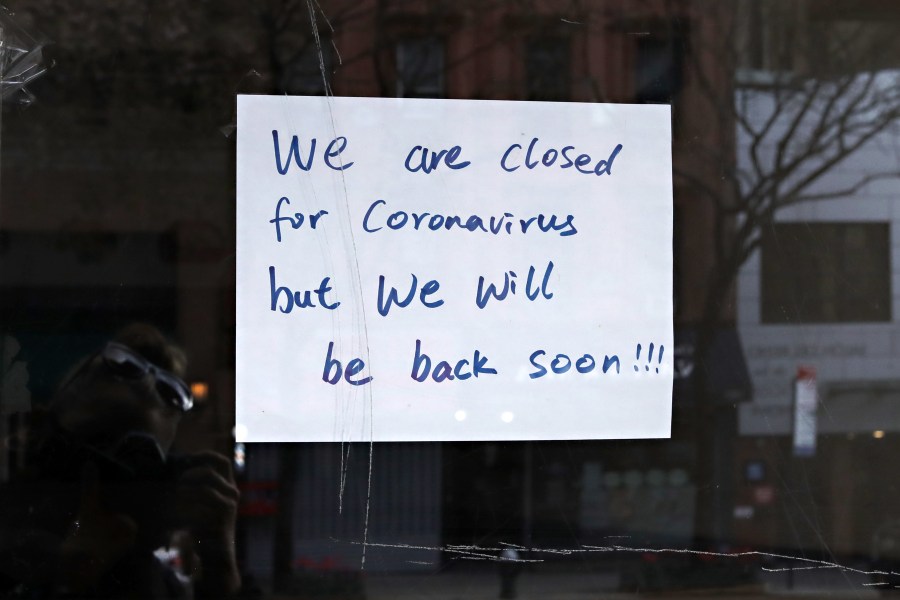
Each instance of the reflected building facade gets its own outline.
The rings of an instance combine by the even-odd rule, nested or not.
[[[900,389],[897,376],[898,302],[897,285],[896,130],[898,75],[895,46],[900,14],[881,3],[868,2],[852,6],[840,3],[804,4],[792,7],[797,13],[790,31],[770,16],[785,9],[769,2],[746,7],[749,22],[770,24],[747,32],[757,38],[738,73],[736,102],[747,104],[753,130],[762,131],[790,80],[798,87],[794,98],[808,103],[785,104],[766,135],[755,137],[738,128],[738,161],[749,171],[757,164],[774,165],[790,152],[800,165],[782,187],[798,190],[761,230],[758,248],[741,268],[738,278],[738,328],[744,341],[754,400],[740,408],[736,504],[745,510],[735,529],[753,543],[782,547],[794,545],[821,552],[823,546],[838,556],[863,556],[871,552],[879,533],[900,518],[891,500],[890,458],[897,451]],[[815,372],[818,395],[817,410],[805,414],[797,406],[795,387],[799,372]],[[832,138],[843,134],[850,152],[828,146]],[[815,442],[797,443],[797,434],[805,428]],[[799,189],[793,182],[806,179],[811,183]],[[791,134],[795,122],[803,135]],[[815,514],[815,525],[806,519]]]

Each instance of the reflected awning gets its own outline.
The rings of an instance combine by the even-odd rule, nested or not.
[[[695,328],[680,328],[675,330],[675,356],[674,393],[681,400],[693,400],[692,376],[696,368],[707,368],[708,395],[717,402],[726,403],[746,402],[752,400],[752,387],[742,347],[737,331],[733,328],[720,328],[715,332],[712,342],[706,352],[701,365],[695,364],[695,341],[697,336]]]

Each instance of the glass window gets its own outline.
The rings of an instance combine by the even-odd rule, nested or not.
[[[466,2],[435,0],[296,0],[180,2],[10,0],[0,11],[0,598],[324,598],[877,597],[900,588],[900,510],[896,472],[900,441],[900,207],[900,3],[884,0],[757,0]],[[281,435],[261,437],[250,419],[263,416]],[[241,269],[250,255],[272,260],[253,273]],[[649,422],[665,424],[670,435],[641,436]],[[492,349],[526,357],[509,368]],[[383,434],[409,417],[407,436]],[[592,294],[567,299],[565,291],[591,285]],[[459,435],[489,421],[492,434]],[[248,127],[246,107],[267,105]],[[491,388],[494,367],[509,379]],[[531,347],[538,332],[555,344]],[[605,346],[628,334],[624,348]],[[569,440],[551,427],[566,423]]]

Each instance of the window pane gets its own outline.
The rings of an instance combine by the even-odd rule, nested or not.
[[[469,2],[434,0],[294,0],[183,2],[9,0],[0,22],[0,597],[395,598],[876,597],[900,587],[900,515],[895,461],[900,449],[899,209],[900,3],[881,0],[756,0]],[[238,127],[239,102],[286,101],[256,115],[270,127]],[[626,423],[671,425],[671,436],[642,440]],[[648,410],[639,385],[658,375],[660,410]],[[274,420],[283,436],[260,442],[250,418]],[[410,375],[419,340],[430,359],[430,380]],[[410,441],[384,434],[406,418],[419,420]],[[458,434],[481,421],[500,433],[469,439]],[[540,346],[546,375],[534,378],[528,355]],[[583,434],[568,440],[550,430],[560,420]],[[248,255],[267,260],[257,273],[239,271]],[[479,278],[498,291],[478,308]],[[490,346],[525,358],[503,366]],[[288,441],[320,421],[314,441]],[[604,347],[619,335],[633,336],[622,350]],[[489,390],[493,365],[507,379]],[[525,422],[531,436],[506,436]]]
[[[811,323],[882,322],[891,320],[890,253],[889,226],[884,223],[806,223],[777,223],[764,239],[762,249],[762,305],[763,323]]]

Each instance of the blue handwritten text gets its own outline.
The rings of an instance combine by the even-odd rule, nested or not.
[[[471,368],[466,370],[469,364],[468,359],[460,359],[453,367],[449,361],[437,361],[432,372],[432,359],[422,351],[421,341],[417,339],[414,358],[411,373],[411,378],[418,382],[425,382],[431,376],[432,381],[441,382],[448,380],[466,380],[473,376],[477,379],[481,375],[497,375],[497,370],[486,366],[488,358],[479,351],[475,349]]]
[[[574,216],[570,214],[563,220],[554,214],[548,216],[543,214],[515,220],[513,213],[505,212],[500,216],[492,216],[485,218],[478,215],[471,215],[465,218],[457,215],[444,215],[439,213],[395,211],[384,217],[384,213],[377,209],[387,206],[387,202],[381,198],[371,203],[363,218],[362,226],[365,233],[374,233],[382,230],[385,226],[394,231],[411,228],[416,230],[433,231],[450,230],[455,228],[473,232],[481,232],[496,235],[503,233],[510,235],[520,232],[525,235],[534,225],[543,233],[558,232],[562,238],[579,233],[574,224]]]
[[[443,149],[438,152],[430,151],[430,158],[428,148],[417,145],[412,148],[408,154],[404,164],[405,168],[411,172],[415,172],[420,171],[428,175],[437,168],[442,161],[449,169],[456,170],[462,169],[470,165],[470,161],[456,162],[460,155],[462,150],[461,146],[454,146],[448,150]]]
[[[335,310],[342,303],[338,302],[329,303],[325,295],[333,289],[330,285],[330,277],[324,277],[318,287],[314,290],[298,291],[294,292],[286,286],[277,286],[276,279],[275,267],[270,265],[269,270],[271,297],[270,310],[274,311],[279,310],[283,313],[288,314],[295,308],[312,308],[316,307],[311,294],[315,294],[320,306],[329,310]],[[286,301],[283,306],[279,306],[279,299],[283,296]]]
[[[505,300],[508,295],[515,295],[517,291],[516,279],[518,275],[513,271],[507,271],[504,275],[504,281],[502,289],[492,283],[485,288],[485,277],[480,275],[477,286],[475,302],[479,309],[484,309],[492,297],[499,302]],[[548,291],[549,281],[554,265],[553,261],[549,261],[540,284],[536,288],[534,283],[536,272],[535,266],[530,266],[526,282],[525,296],[531,301],[535,301],[539,295],[548,301],[553,297],[553,293]]]
[[[385,298],[385,276],[379,275],[379,282],[377,304],[378,311],[381,316],[386,317],[391,309],[392,304],[396,304],[399,308],[405,308],[411,303],[416,293],[418,281],[416,275],[411,273],[412,281],[409,291],[405,298],[401,300],[397,289],[391,286]],[[437,292],[440,287],[440,283],[436,280],[430,280],[422,286],[419,295],[420,302],[427,308],[436,308],[444,304],[444,300],[440,299],[428,300],[428,297]]]
[[[276,167],[279,173],[284,176],[288,171],[292,160],[303,171],[310,171],[313,165],[317,142],[316,138],[310,139],[309,150],[305,158],[301,156],[300,144],[298,136],[294,135],[290,144],[286,161],[282,162],[278,130],[272,130]],[[338,158],[348,145],[348,139],[340,135],[330,141],[323,155],[323,160],[328,167],[337,171],[342,171],[350,168],[355,163],[351,162],[344,163],[340,159],[336,165],[331,159]]]
[[[583,153],[572,159],[571,153],[575,150],[574,146],[568,145],[559,150],[553,148],[547,149],[539,159],[533,157],[540,155],[539,151],[535,155],[535,148],[540,138],[534,137],[529,145],[524,157],[524,165],[530,170],[538,166],[551,167],[559,161],[559,167],[563,169],[574,168],[582,174],[612,175],[613,162],[623,148],[622,144],[616,145],[607,158],[598,161],[592,166],[594,159],[588,154]],[[520,155],[523,147],[519,144],[512,144],[505,151],[500,161],[501,169],[511,173],[522,167]]]
[[[555,374],[561,375],[569,371],[573,365],[571,358],[565,354],[557,354],[550,364],[550,370]],[[545,350],[536,350],[529,356],[529,361],[536,370],[529,374],[530,379],[540,378],[548,374],[547,368],[538,362],[539,358],[547,354]],[[574,365],[577,372],[583,374],[587,374],[594,370],[597,364],[593,356],[589,354],[585,354],[575,361]],[[601,372],[605,374],[614,366],[617,374],[620,372],[620,361],[618,355],[605,355]]]
[[[330,341],[328,347],[323,372],[322,379],[324,382],[335,385],[340,381],[343,373],[343,379],[351,385],[358,386],[366,384],[372,381],[373,377],[369,376],[362,379],[351,379],[351,377],[358,375],[365,369],[365,362],[359,358],[355,358],[349,361],[342,373],[342,364],[339,360],[332,358],[333,352],[334,342]]]
[[[275,217],[268,222],[275,224],[276,238],[279,243],[282,241],[281,226],[281,222],[287,222],[295,230],[301,228],[305,220],[304,214],[295,212],[293,217],[288,215],[282,216],[281,209],[283,204],[290,204],[290,200],[286,197],[281,197],[276,205]],[[308,222],[311,229],[316,229],[318,222],[323,216],[329,213],[325,210],[319,210],[317,213],[308,215]]]

